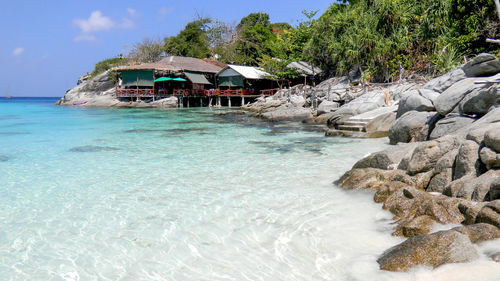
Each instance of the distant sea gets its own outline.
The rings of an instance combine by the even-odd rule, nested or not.
[[[387,139],[369,139],[326,138],[313,127],[292,123],[268,123],[223,109],[196,108],[172,110],[134,109],[96,109],[54,106],[56,98],[0,98],[0,280],[469,280],[471,272],[481,281],[500,274],[485,257],[476,262],[464,265],[446,265],[436,270],[418,269],[409,273],[389,273],[378,270],[377,257],[386,249],[401,242],[400,238],[392,237],[392,215],[373,202],[371,193],[360,191],[344,191],[332,183],[364,155],[387,147]]]

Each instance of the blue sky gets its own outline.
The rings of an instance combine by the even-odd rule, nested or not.
[[[264,11],[270,14],[272,22],[288,22],[294,25],[304,19],[301,10],[326,10],[334,0],[301,1],[297,0],[269,0],[237,1],[217,0],[205,1],[183,0],[178,1],[166,0],[138,1],[50,0],[16,1],[0,0],[0,37],[3,41],[0,45],[0,96],[6,96],[9,88],[12,96],[63,96],[66,90],[74,86],[79,76],[92,70],[96,62],[130,50],[130,46],[146,38],[159,38],[175,35],[190,21],[197,15],[212,17],[230,23],[237,21],[252,12]]]

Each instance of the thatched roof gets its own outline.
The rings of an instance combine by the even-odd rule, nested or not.
[[[158,62],[127,66],[118,67],[113,69],[115,71],[138,70],[146,70],[169,71],[188,71],[206,73],[212,73],[214,74],[218,72],[223,68],[219,65],[220,63],[212,61],[199,59],[190,57],[170,56],[164,58]]]

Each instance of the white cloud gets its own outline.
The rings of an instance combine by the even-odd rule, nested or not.
[[[123,18],[121,23],[115,23],[112,19],[108,17],[103,15],[101,11],[97,10],[98,11],[93,11],[88,19],[74,19],[72,24],[80,28],[81,34],[75,37],[74,40],[75,42],[88,41],[95,41],[96,37],[94,33],[105,31],[118,28],[125,29],[133,28],[135,24],[131,19],[127,18]],[[136,10],[130,8],[126,9],[130,16],[134,16]]]
[[[75,19],[73,20],[73,24],[79,27],[83,33],[88,33],[101,31],[105,30],[109,30],[115,26],[115,23],[108,17],[102,15],[101,11],[98,10],[91,13],[90,17],[86,20],[79,19]]]
[[[14,49],[12,53],[13,56],[19,56],[23,53],[25,49],[21,47],[17,47],[19,48]]]

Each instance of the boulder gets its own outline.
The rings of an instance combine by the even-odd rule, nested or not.
[[[177,108],[178,104],[178,98],[174,96],[171,97],[162,99],[150,103],[148,104],[152,107],[163,108]]]
[[[471,115],[477,115],[481,116],[487,114],[490,108],[500,105],[500,93],[499,86],[492,86],[487,89],[483,89],[479,91],[474,91],[465,97],[459,105],[459,110],[462,114]]]
[[[481,210],[486,204],[485,202],[476,202],[465,200],[459,203],[458,207],[460,211],[464,217],[464,221],[461,223],[467,225],[475,224],[477,216]]]
[[[500,153],[500,130],[495,129],[491,129],[487,131],[486,132],[484,136],[484,145],[492,149],[498,153]]]
[[[314,119],[310,108],[299,107],[291,106],[290,104],[286,104],[278,107],[273,110],[269,110],[261,114],[262,117],[268,120],[273,121],[280,121],[287,120],[300,121]]]
[[[459,148],[458,153],[456,157],[454,171],[453,180],[459,179],[466,175],[470,175],[477,176],[479,173],[480,167],[479,169],[480,164],[478,159],[479,151],[479,145],[473,141],[467,140],[461,144]]]
[[[498,168],[500,168],[500,154],[488,147],[483,147],[480,152],[480,158],[481,162],[485,165],[487,169]]]
[[[429,171],[434,168],[439,159],[445,155],[449,151],[457,148],[460,144],[458,139],[452,136],[444,136],[444,137],[431,141],[421,143],[416,147],[408,164],[408,168],[407,170],[410,175],[416,175],[416,174]]]
[[[490,196],[489,200],[499,200],[500,198],[500,177],[498,178],[493,180],[490,186],[489,194]]]
[[[306,101],[304,97],[300,95],[291,95],[290,98],[290,103],[295,107],[301,107],[305,105]]]
[[[436,165],[433,170],[433,176],[429,183],[429,184],[426,190],[430,192],[437,192],[442,193],[447,185],[452,182],[453,169],[455,161],[456,156],[458,153],[458,148],[450,151],[445,154],[437,161]]]
[[[485,133],[491,130],[495,131],[496,130],[500,130],[500,122],[497,123],[485,124],[472,124],[473,128],[470,128],[470,129],[466,136],[466,139],[475,141],[477,144],[482,145],[484,140]],[[483,117],[477,121],[478,122],[479,122],[483,121]]]
[[[401,117],[404,113],[411,111],[434,111],[435,109],[433,104],[433,100],[439,96],[439,93],[430,90],[424,89],[422,90],[412,90],[407,93],[405,97],[404,97],[399,101],[399,105],[397,113],[397,118]]]
[[[494,180],[500,176],[500,171],[493,170],[489,170],[489,171],[485,173],[478,177],[473,177],[469,180],[464,183],[462,187],[457,193],[456,197],[480,202],[489,200],[489,191]]]
[[[448,134],[451,134],[458,130],[471,124],[476,120],[473,118],[461,116],[457,114],[449,114],[444,118],[439,120],[436,124],[429,137],[430,140],[436,139]]]
[[[431,231],[434,220],[429,216],[424,215],[415,217],[407,221],[398,222],[399,225],[393,233],[393,235],[406,237],[408,238],[417,236],[427,234]]]
[[[469,175],[461,178],[457,180],[455,180],[449,183],[444,189],[442,193],[444,195],[451,197],[457,197],[458,191],[462,190],[463,186],[476,177]]]
[[[429,266],[435,268],[444,264],[468,262],[477,258],[478,254],[470,240],[467,236],[459,232],[452,230],[448,230],[410,238],[404,242],[391,248],[383,253],[381,257],[377,260],[381,269],[391,271],[407,271],[415,266]]]
[[[393,181],[397,181],[402,182],[408,185],[413,184],[413,180],[404,171],[400,170],[386,170],[371,168],[365,168],[361,169],[353,169],[345,173],[339,180],[334,182],[343,188],[348,189],[367,189],[376,191],[382,186],[388,182]]]
[[[411,143],[409,144],[400,144],[391,147],[385,150],[373,153],[362,159],[357,162],[353,167],[354,169],[365,168],[374,168],[386,170],[392,170],[396,168],[404,157],[412,154],[414,149],[418,145],[415,143]]]
[[[396,113],[394,112],[387,112],[389,113],[381,114],[374,118],[365,125],[365,128],[366,132],[388,132],[395,122],[396,118]]]
[[[323,115],[323,114],[331,112],[335,110],[339,107],[339,104],[340,103],[331,101],[325,100],[318,106],[317,113],[317,115]]]
[[[481,77],[494,75],[500,72],[500,60],[493,55],[492,54],[482,53],[464,65],[462,68],[467,77]]]
[[[434,104],[436,108],[437,112],[444,116],[453,111],[457,106],[465,97],[467,95],[473,91],[478,91],[487,86],[484,84],[476,84],[475,82],[479,80],[479,78],[468,78],[460,81],[454,84],[446,90],[435,100]]]
[[[500,229],[500,200],[495,200],[485,205],[478,214],[476,219],[476,223],[487,223],[495,226]]]
[[[466,76],[464,72],[461,67],[457,67],[444,75],[433,79],[426,83],[423,87],[423,89],[429,89],[439,93],[441,93],[457,82],[466,78]]]
[[[434,113],[429,112],[425,112],[409,111],[404,114],[398,119],[396,121],[389,131],[389,138],[391,144],[396,144],[400,142],[406,143],[411,142],[415,138],[420,137],[418,135],[420,131],[425,125],[428,120]]]
[[[457,227],[452,229],[465,235],[468,236],[472,243],[479,243],[500,238],[500,229],[490,224],[482,223],[478,223],[470,225]]]
[[[392,194],[401,189],[408,186],[408,184],[398,181],[391,181],[386,183],[378,189],[375,193],[374,197],[374,201],[377,203],[384,203]]]

